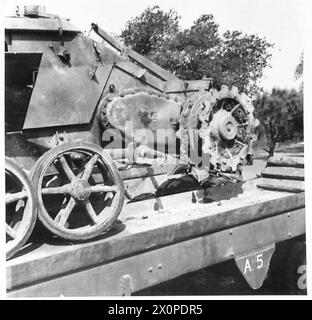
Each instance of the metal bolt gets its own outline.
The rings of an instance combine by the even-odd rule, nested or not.
[[[291,237],[291,233],[288,233],[288,237]]]
[[[110,93],[114,93],[115,91],[115,85],[113,84],[112,83],[109,87],[109,91]]]

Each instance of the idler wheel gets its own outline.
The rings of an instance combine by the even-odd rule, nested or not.
[[[5,159],[6,193],[5,199],[6,205],[6,258],[8,259],[11,257],[25,244],[32,232],[37,218],[37,203],[33,189],[30,181],[23,170],[12,160],[7,158]]]
[[[74,143],[65,143],[54,148],[45,153],[37,162],[32,172],[32,181],[38,197],[39,209],[39,218],[43,225],[53,233],[65,239],[78,240],[90,239],[100,234],[108,231],[117,218],[121,210],[124,199],[124,186],[117,169],[109,156],[103,153],[103,149],[96,145],[78,142]]]

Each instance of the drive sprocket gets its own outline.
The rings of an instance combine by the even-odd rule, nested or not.
[[[181,156],[190,157],[190,161],[196,163],[198,157],[194,159],[194,150],[198,150],[201,145],[201,153],[209,156],[210,160],[209,167],[224,172],[236,172],[238,166],[246,164],[246,157],[250,152],[252,141],[255,137],[254,132],[258,122],[253,115],[254,108],[249,97],[244,93],[240,94],[237,87],[232,86],[231,91],[225,84],[220,91],[212,89],[208,92],[200,92],[194,95],[184,103],[180,117],[180,128],[177,135],[181,140]]]

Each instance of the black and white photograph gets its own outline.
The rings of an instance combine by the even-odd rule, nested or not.
[[[1,93],[3,138],[3,182],[6,242],[3,246],[4,295],[6,299],[94,299],[149,299],[197,297],[201,299],[232,297],[293,297],[304,299],[309,297],[307,258],[310,247],[308,229],[305,190],[311,191],[304,179],[311,173],[306,155],[312,147],[307,138],[309,106],[306,102],[311,74],[306,46],[311,9],[306,0],[164,0],[102,1],[17,0],[4,2],[2,43],[4,52]],[[202,306],[195,303],[188,305],[159,306],[160,310],[125,309],[111,301],[113,306],[105,311],[107,315],[130,315],[139,318],[150,312],[173,314],[202,314]]]

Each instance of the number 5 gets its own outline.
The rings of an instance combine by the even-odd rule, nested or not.
[[[263,254],[258,254],[256,257],[257,265],[257,269],[261,269],[263,266],[263,260],[262,258]]]

